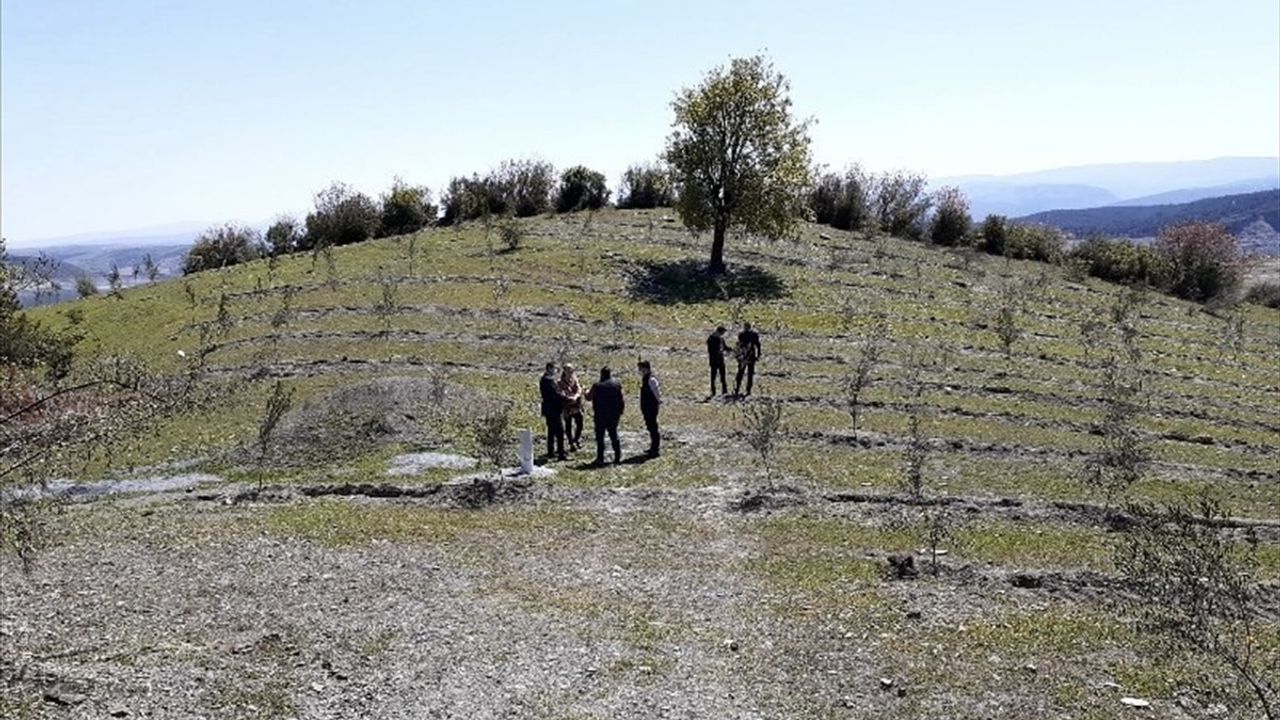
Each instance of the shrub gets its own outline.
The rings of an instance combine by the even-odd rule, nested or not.
[[[308,214],[305,221],[306,231],[300,249],[308,250],[323,246],[340,246],[364,241],[372,237],[380,228],[381,216],[378,206],[371,198],[341,183],[335,183],[315,195],[315,210]]]
[[[586,209],[598,209],[604,207],[610,194],[607,188],[604,174],[582,166],[575,166],[564,171],[561,175],[556,200],[556,211],[562,213]]]
[[[1003,245],[1001,254],[1012,259],[1022,259],[1053,263],[1061,262],[1064,257],[1065,240],[1061,231],[1047,226],[1019,224],[1005,224],[1004,229]]]
[[[1168,291],[1172,294],[1192,301],[1206,301],[1233,293],[1241,283],[1243,271],[1243,258],[1236,239],[1222,226],[1208,223],[1192,222],[1164,228],[1158,236],[1156,248],[1168,266]]]
[[[994,255],[1003,255],[1007,239],[1008,219],[1003,215],[989,214],[984,220],[980,231],[981,241],[981,247],[984,252]]]
[[[1275,309],[1280,309],[1280,281],[1265,281],[1249,288],[1245,295],[1246,301]]]
[[[424,186],[410,186],[397,177],[388,191],[381,196],[381,224],[379,232],[380,236],[392,236],[413,233],[421,229],[435,220],[437,209],[431,202],[430,190]]]
[[[522,217],[544,213],[551,209],[552,192],[555,186],[554,168],[550,163],[534,160],[507,160],[483,177],[473,174],[470,178],[456,177],[451,180],[442,201],[444,208],[441,224],[447,225],[488,216],[509,214]]]
[[[76,278],[75,287],[78,297],[83,298],[89,297],[98,294],[98,289],[95,283],[87,275],[81,275]]]
[[[1153,249],[1127,240],[1095,237],[1085,241],[1073,249],[1068,255],[1072,260],[1080,262],[1088,274],[1107,281],[1127,284],[1142,283],[1159,287],[1164,284],[1167,273],[1164,258]]]
[[[817,178],[809,198],[809,207],[816,222],[844,230],[854,230],[864,227],[870,220],[872,179],[857,165],[852,165],[843,174],[827,173]]]
[[[490,175],[491,179],[501,190],[509,205],[511,211],[517,217],[526,217],[548,212],[552,206],[552,194],[556,184],[554,168],[550,163],[537,160],[509,160],[503,162],[497,170]]]
[[[268,228],[265,234],[266,251],[274,256],[292,253],[300,248],[303,243],[303,234],[302,227],[298,220],[292,216],[282,215],[277,218]]]
[[[970,229],[972,222],[969,212],[969,205],[966,197],[957,187],[942,187],[934,195],[936,210],[931,221],[929,235],[932,242],[939,245],[952,246],[962,243]]]
[[[932,199],[926,191],[926,180],[925,175],[903,171],[895,171],[882,174],[876,178],[872,207],[875,219],[881,231],[897,237],[920,238],[924,233],[923,221],[932,204]]]
[[[668,169],[664,165],[657,163],[644,163],[630,166],[623,174],[618,193],[618,207],[626,209],[649,209],[659,207],[671,207],[675,200],[673,187]]]
[[[502,214],[505,210],[505,200],[489,186],[477,174],[470,177],[456,177],[452,178],[442,198],[443,212],[440,219],[441,225],[451,225],[483,216],[487,214]]]
[[[183,273],[188,274],[225,267],[257,259],[263,254],[258,232],[250,227],[227,224],[208,229],[199,236],[185,257],[183,265]]]

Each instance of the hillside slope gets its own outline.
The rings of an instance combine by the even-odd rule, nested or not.
[[[1150,403],[1141,420],[1154,460],[1132,497],[1160,501],[1211,487],[1260,539],[1263,576],[1280,578],[1280,370],[1273,362],[1280,332],[1277,312],[1250,305],[1222,320],[1176,299],[1068,279],[1056,268],[809,226],[795,243],[732,239],[726,257],[738,274],[718,285],[688,272],[708,247],[657,212],[609,211],[522,221],[524,246],[503,252],[478,224],[338,248],[332,257],[288,256],[274,272],[262,261],[33,312],[54,325],[79,308],[85,353],[129,353],[176,373],[200,350],[200,325],[214,322],[225,297],[226,332],[209,338],[207,380],[229,384],[220,402],[139,438],[119,459],[143,481],[181,474],[188,486],[73,505],[47,563],[49,576],[6,592],[0,609],[18,658],[38,673],[72,674],[94,687],[93,703],[126,702],[136,715],[283,716],[654,717],[654,707],[671,717],[1115,717],[1122,694],[1150,699],[1157,717],[1210,716],[1199,658],[1156,648],[1114,609],[1113,533],[1086,478],[1085,461],[1097,448],[1108,316],[1131,313]],[[477,499],[465,474],[417,452],[475,456],[471,421],[494,403],[509,402],[517,426],[539,429],[537,379],[547,359],[575,362],[587,382],[602,364],[617,369],[634,406],[637,358],[650,358],[663,385],[664,456],[646,462],[636,409],[623,419],[624,464],[592,470],[584,453],[542,475]],[[715,325],[745,320],[762,330],[764,352],[752,400],[708,399],[704,338]],[[889,582],[882,572],[887,554],[918,552],[921,509],[946,509],[952,529],[938,577]],[[260,468],[251,453],[264,403],[277,379],[298,393],[279,457]],[[741,436],[744,412],[763,396],[783,403],[783,433],[766,469]],[[885,342],[855,435],[843,385],[869,340]],[[914,416],[923,436],[926,507],[904,502],[901,486]],[[1259,637],[1280,652],[1280,588],[1268,586]],[[1014,295],[1017,336],[1007,357],[997,333],[1003,299]],[[0,697],[0,709],[43,707],[36,688]],[[112,652],[67,653],[68,642],[109,634]]]

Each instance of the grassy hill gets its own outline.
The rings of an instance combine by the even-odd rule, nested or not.
[[[201,471],[197,490],[117,496],[71,506],[45,572],[80,592],[50,594],[46,580],[5,592],[4,621],[28,659],[58,652],[70,637],[111,637],[110,647],[58,662],[112,699],[127,697],[136,710],[282,718],[342,707],[341,714],[395,717],[436,710],[461,716],[652,717],[654,707],[680,717],[1117,717],[1122,695],[1150,699],[1157,717],[1199,717],[1212,711],[1203,659],[1160,649],[1114,609],[1113,533],[1086,478],[1085,461],[1098,446],[1104,324],[1129,291],[1095,281],[1071,282],[1056,268],[809,226],[797,242],[731,241],[727,259],[740,273],[723,288],[685,272],[684,261],[703,258],[707,245],[653,211],[607,211],[525,221],[523,247],[500,253],[479,224],[420,233],[411,275],[405,237],[335,249],[331,268],[322,257],[288,256],[274,272],[263,261],[34,312],[55,325],[78,307],[86,353],[131,353],[176,373],[200,348],[199,324],[214,321],[223,296],[228,330],[211,339],[208,374],[228,390],[213,406],[138,438],[121,460],[144,479]],[[1259,538],[1263,577],[1280,578],[1280,315],[1251,305],[1222,320],[1186,302],[1151,294],[1133,310],[1149,402],[1141,420],[1154,460],[1132,497],[1168,501],[1211,487]],[[510,401],[518,426],[538,428],[536,380],[547,359],[570,359],[588,379],[604,363],[617,369],[634,404],[636,357],[652,359],[665,393],[663,458],[591,470],[584,452],[549,477],[512,485],[481,510],[462,507],[446,483],[466,472],[435,467],[397,475],[408,451],[477,452],[466,422],[494,402]],[[782,401],[785,431],[768,474],[741,436],[742,409],[757,401],[708,400],[703,338],[717,324],[746,320],[762,331],[764,350],[755,394]],[[895,582],[883,576],[886,555],[921,549],[919,507],[903,502],[901,486],[913,415],[923,430],[925,494],[949,512],[952,529],[939,577]],[[279,456],[263,469],[248,461],[265,400],[277,378],[298,392]],[[842,387],[870,334],[886,341],[855,437]],[[623,422],[625,455],[643,450],[641,421],[633,408]],[[996,329],[1007,304],[1019,336],[1007,357]],[[1269,618],[1280,617],[1280,588],[1264,587]],[[1280,625],[1259,628],[1269,648],[1280,649]],[[163,697],[139,686],[141,674],[172,689]],[[5,697],[14,708],[42,708],[29,694]],[[244,495],[258,481],[275,489]]]

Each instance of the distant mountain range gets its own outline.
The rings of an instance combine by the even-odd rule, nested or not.
[[[979,219],[991,213],[1015,217],[1051,210],[1090,208],[1113,205],[1154,205],[1180,203],[1232,194],[1280,188],[1280,157],[1239,158],[1228,157],[1198,161],[1160,162],[1085,165],[1004,176],[976,175],[939,178],[932,182],[933,186],[953,185],[961,188],[969,198],[972,214]]]
[[[176,244],[149,244],[144,240],[160,241],[151,236],[142,236],[144,242],[137,244],[138,238],[121,238],[121,243],[111,242],[100,244],[58,245],[43,247],[24,247],[10,254],[10,262],[23,265],[33,263],[42,255],[55,260],[53,279],[62,287],[55,293],[42,293],[38,304],[48,304],[76,297],[75,281],[82,276],[90,278],[100,290],[107,287],[106,277],[113,263],[119,269],[125,286],[146,282],[145,278],[133,275],[133,269],[142,263],[144,256],[149,254],[160,271],[162,279],[180,275],[183,261],[190,244],[190,240]],[[37,304],[33,292],[21,292],[18,299],[27,307]]]
[[[1180,204],[1116,205],[1083,209],[1054,210],[1027,215],[1019,219],[1058,227],[1078,237],[1101,235],[1140,238],[1153,238],[1164,226],[1189,221],[1204,221],[1222,224],[1239,237],[1242,245],[1249,252],[1273,256],[1280,255],[1280,190],[1268,190],[1196,200]]]

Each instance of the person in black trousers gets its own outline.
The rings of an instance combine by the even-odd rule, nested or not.
[[[718,375],[722,395],[728,395],[726,377],[726,365],[725,356],[729,350],[724,338],[726,327],[719,326],[706,340],[710,370],[710,380],[711,384],[710,397],[714,397],[716,393],[716,380]]]
[[[547,459],[554,457],[559,460],[565,460],[565,432],[563,418],[563,410],[564,400],[557,387],[556,366],[554,362],[548,362],[545,368],[545,372],[540,381],[541,413],[545,420],[547,433]]]
[[[650,438],[650,446],[647,452],[648,456],[655,458],[660,455],[660,433],[658,423],[658,415],[661,403],[661,395],[658,379],[653,375],[650,362],[641,360],[637,366],[641,376],[640,402],[642,415]]]
[[[587,391],[586,399],[592,403],[593,413],[593,423],[597,450],[595,463],[598,467],[604,465],[604,440],[607,433],[611,441],[613,452],[613,460],[615,464],[621,462],[621,449],[618,433],[618,426],[625,407],[625,401],[621,385],[616,379],[612,378],[610,368],[605,367],[600,370],[600,380]]]
[[[746,396],[750,395],[752,391],[756,363],[762,355],[762,348],[759,334],[753,330],[750,323],[744,323],[744,330],[738,334],[738,345],[736,353],[738,363],[735,384],[735,396],[739,396],[743,379],[745,373],[747,379]]]

